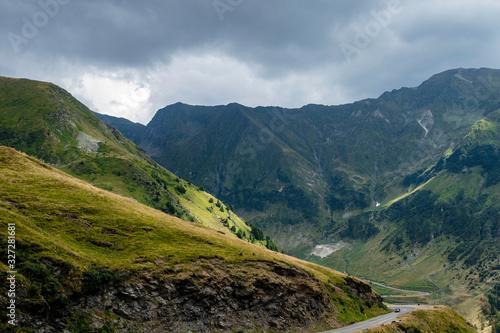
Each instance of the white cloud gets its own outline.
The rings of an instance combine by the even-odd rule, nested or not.
[[[94,111],[105,114],[126,118],[135,122],[140,122],[145,123],[148,119],[144,115],[151,111],[151,105],[150,101],[151,89],[149,85],[142,82],[138,77],[140,73],[121,73],[101,72],[94,70],[90,70],[78,78],[73,78],[65,81],[69,88],[76,97],[87,103],[85,104]]]
[[[248,106],[268,106],[299,107],[311,103],[323,104],[325,100],[349,102],[344,91],[338,87],[327,86],[323,78],[324,73],[307,72],[301,73],[291,72],[287,75],[270,80],[259,76],[259,69],[222,54],[199,55],[178,54],[168,65],[161,63],[147,69],[110,72],[105,72],[92,68],[78,71],[77,77],[66,77],[62,85],[93,110],[102,113],[126,118],[133,121],[146,124],[154,115],[158,109],[177,102],[199,105],[219,105],[235,102]],[[66,70],[71,74],[77,71]]]
[[[169,65],[161,65],[157,67],[148,75],[154,82],[152,96],[155,105],[162,107],[168,104],[179,102],[202,105],[217,105],[235,102],[249,106],[272,105],[299,107],[308,103],[321,102],[330,91],[322,83],[322,76],[314,73],[304,73],[292,72],[280,78],[268,79],[260,77],[258,68],[221,54],[191,55],[180,54],[175,56]]]

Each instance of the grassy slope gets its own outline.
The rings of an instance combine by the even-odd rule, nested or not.
[[[75,99],[67,92],[53,84],[22,79],[0,78],[0,143],[15,148],[38,158],[92,184],[123,196],[128,197],[186,220],[200,223],[233,236],[229,228],[233,226],[243,232],[244,238],[251,241],[250,228],[245,222],[223,205],[224,213],[215,205],[217,199],[187,182],[180,179],[154,162],[138,147],[115,130],[107,126],[82,104]],[[93,150],[77,139],[87,135],[97,143]],[[186,193],[181,193],[175,189],[178,185],[187,189]],[[266,242],[251,240],[262,245]],[[210,198],[214,200],[213,204],[209,203]],[[220,222],[226,220],[226,225]]]
[[[264,260],[282,257],[280,255],[217,232],[206,227],[181,220],[131,200],[94,187],[86,182],[75,179],[60,171],[29,157],[20,154],[9,148],[1,147],[0,164],[2,169],[0,190],[1,195],[2,223],[12,222],[17,223],[19,241],[37,242],[51,255],[57,254],[62,259],[72,261],[76,264],[92,262],[114,268],[159,268],[153,262],[160,257],[172,264],[188,262],[204,256],[209,257],[219,257],[229,261],[239,261],[251,259],[256,251],[256,258]],[[94,244],[100,242],[113,245],[108,248],[104,245],[99,247]]]
[[[84,271],[91,265],[101,265],[114,270],[126,270],[132,272],[148,271],[152,273],[173,272],[190,274],[195,269],[197,260],[215,258],[228,263],[238,264],[246,262],[274,262],[295,267],[308,272],[326,285],[332,282],[339,286],[346,285],[346,275],[320,266],[278,253],[220,233],[204,226],[187,222],[131,200],[97,188],[83,181],[74,178],[35,159],[6,147],[0,147],[0,233],[5,242],[8,223],[16,223],[16,243],[30,249],[37,258],[48,258],[61,261]],[[336,292],[330,296],[337,298],[339,309],[343,309],[339,317],[340,321],[349,322],[365,319],[364,315],[355,301],[345,294]],[[369,317],[381,310],[368,310]],[[3,271],[8,270],[3,261],[0,265]],[[255,273],[247,268],[248,275]]]

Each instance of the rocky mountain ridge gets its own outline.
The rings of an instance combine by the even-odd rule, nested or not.
[[[178,103],[159,110],[147,126],[130,123],[123,119],[118,122],[108,116],[104,119],[130,137],[160,164],[201,186],[234,205],[237,212],[274,236],[282,248],[289,250],[326,236],[325,230],[338,231],[346,221],[345,216],[353,216],[364,210],[369,210],[398,198],[407,191],[405,177],[433,166],[449,150],[456,146],[474,123],[500,107],[500,71],[487,69],[456,69],[437,74],[416,88],[404,88],[385,93],[377,99],[369,99],[341,106],[308,105],[298,109],[287,109],[276,107],[249,108],[238,104],[211,107],[193,106]],[[292,241],[287,237],[290,233],[306,235],[303,240]]]

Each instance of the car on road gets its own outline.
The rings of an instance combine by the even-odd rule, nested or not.
[[[397,311],[397,313],[401,311],[400,308],[396,308],[395,311],[396,313]]]

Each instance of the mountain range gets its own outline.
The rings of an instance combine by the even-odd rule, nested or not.
[[[159,111],[147,126],[92,112],[63,89],[50,83],[0,77],[0,145],[0,193],[0,237],[6,258],[8,224],[16,225],[21,324],[29,329],[101,332],[168,330],[172,331],[297,330],[303,332],[335,327],[387,312],[375,290],[385,294],[387,285],[427,291],[404,300],[428,303],[436,302],[452,306],[480,329],[491,326],[498,317],[499,223],[500,173],[499,169],[500,71],[487,69],[455,69],[434,76],[418,87],[385,92],[381,97],[339,106],[308,105],[296,110],[277,107],[250,108],[237,104],[211,107],[174,104]],[[469,332],[472,328],[441,321],[448,309],[419,313],[431,327],[443,326]],[[396,325],[395,332],[429,328]],[[0,274],[6,278],[9,268],[2,261]],[[300,259],[273,252],[277,248]],[[6,306],[8,299],[3,294],[0,303]],[[385,299],[397,302],[399,295]]]
[[[339,106],[309,105],[296,109],[276,107],[247,107],[237,104],[221,106],[194,106],[178,103],[160,109],[146,126],[110,116],[97,115],[132,140],[159,164],[208,191],[234,207],[236,213],[263,230],[287,253],[365,278],[403,287],[432,291],[434,299],[458,307],[474,322],[487,321],[482,315],[477,315],[483,296],[498,278],[500,191],[499,146],[500,70],[482,69],[453,69],[435,75],[417,87],[389,91],[376,98]],[[331,249],[319,257],[317,249]]]
[[[406,192],[412,181],[409,177],[430,167],[458,144],[475,123],[499,108],[500,71],[485,69],[474,70],[458,69],[436,75],[415,88],[405,88],[385,93],[377,99],[369,99],[346,105],[336,106],[308,105],[298,109],[287,109],[276,107],[249,108],[238,104],[211,107],[193,106],[178,103],[159,110],[147,126],[107,116],[102,118],[140,146],[156,161],[176,174],[188,179],[231,204],[247,218],[273,233],[282,249],[290,250],[303,242],[279,236],[301,225],[316,227],[305,240],[322,238],[325,229],[343,220],[344,215],[353,215],[392,201]]]
[[[117,130],[101,121],[86,107],[61,88],[49,83],[22,79],[0,78],[0,238],[2,258],[0,265],[2,287],[14,289],[15,297],[6,292],[0,296],[0,303],[3,309],[16,301],[15,325],[11,324],[5,310],[1,311],[0,330],[10,332],[41,330],[48,332],[147,332],[226,331],[243,330],[251,332],[280,330],[313,331],[341,326],[388,312],[380,297],[367,283],[342,273],[276,252],[276,244],[258,228],[250,225],[236,215],[231,207],[187,180],[183,180],[160,166]]]

